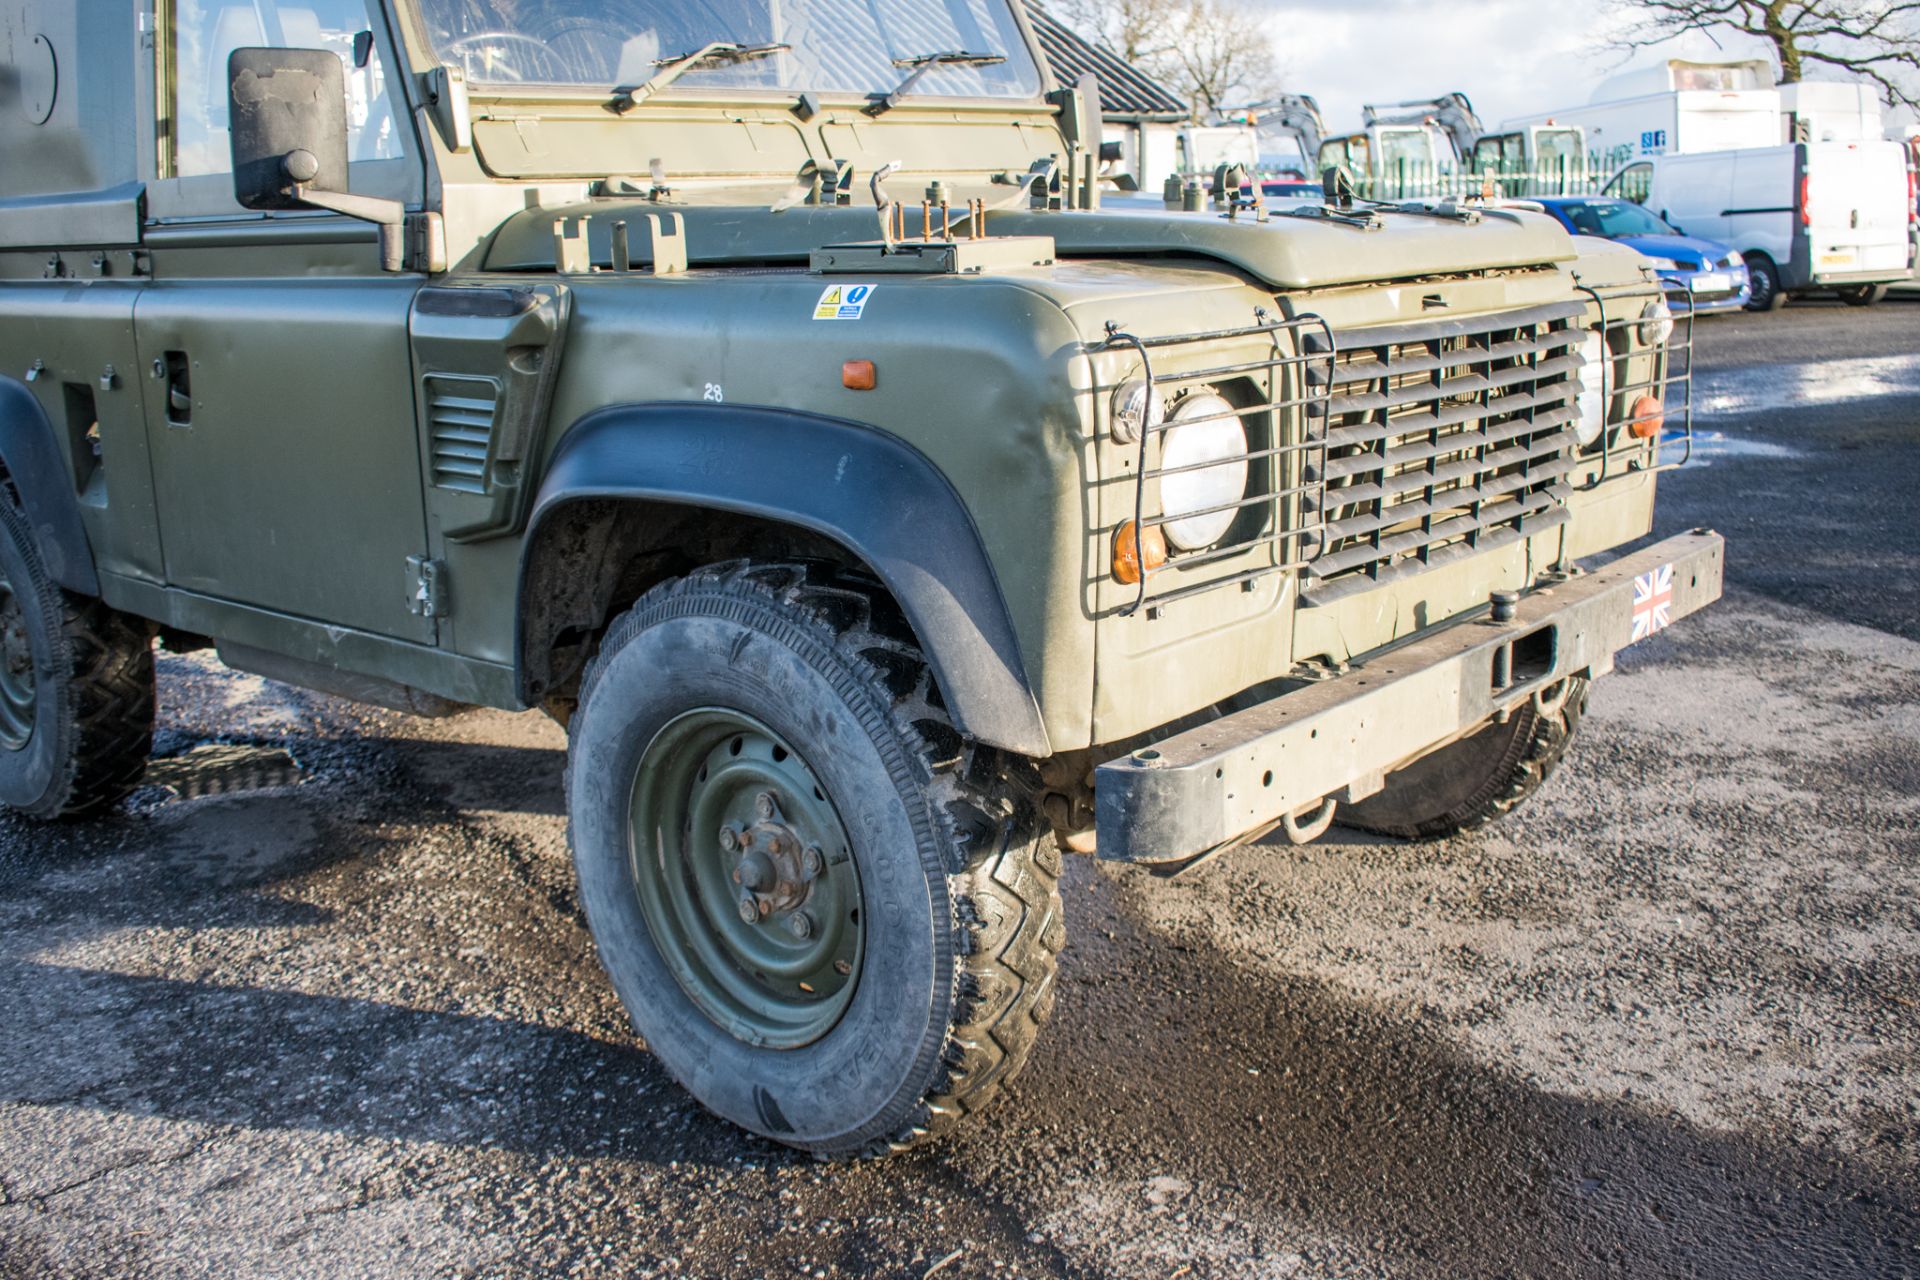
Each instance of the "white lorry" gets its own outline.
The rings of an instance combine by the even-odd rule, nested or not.
[[[1772,146],[1788,140],[1781,132],[1781,94],[1775,86],[1772,64],[1763,59],[1716,62],[1669,59],[1659,64],[1611,77],[1599,86],[1588,103],[1509,119],[1502,124],[1503,133],[1552,123],[1583,128],[1587,145],[1611,170],[1644,157]]]
[[[1609,181],[1604,193],[1638,201],[1686,233],[1727,243],[1742,252],[1752,281],[1752,309],[1774,310],[1794,295],[1830,288],[1851,304],[1866,305],[1879,301],[1892,283],[1909,278],[1913,264],[1915,196],[1907,149],[1897,141],[1872,140],[1812,142],[1647,157],[1627,165]]]

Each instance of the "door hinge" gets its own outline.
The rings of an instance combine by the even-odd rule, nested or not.
[[[407,560],[411,589],[409,612],[427,619],[436,619],[449,616],[450,612],[446,566],[443,561],[422,556],[409,556]]]

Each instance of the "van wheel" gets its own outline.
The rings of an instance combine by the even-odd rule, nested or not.
[[[26,816],[40,820],[85,816],[114,804],[138,784],[150,752],[155,712],[155,675],[150,632],[146,624],[94,600],[65,592],[48,576],[21,511],[0,490],[0,804]]]
[[[1888,284],[1869,284],[1842,288],[1836,291],[1840,299],[1850,306],[1863,307],[1875,305],[1881,302],[1888,296],[1889,288]]]
[[[1503,724],[1490,720],[1469,736],[1433,752],[1387,776],[1385,789],[1370,798],[1339,810],[1338,822],[1353,828],[1411,839],[1437,839],[1477,829],[1509,813],[1539,790],[1562,760],[1585,712],[1590,682],[1582,676],[1569,676],[1557,698],[1525,703]]]
[[[572,844],[583,902],[602,963],[641,1035],[668,1072],[711,1111],[760,1136],[826,1157],[887,1153],[941,1134],[990,1101],[1023,1066],[1052,1004],[1058,953],[1064,941],[1058,885],[1060,855],[1035,802],[1038,781],[1029,763],[961,739],[902,618],[877,585],[815,566],[740,563],[709,568],[653,589],[612,626],[586,675],[569,747],[568,793]]]
[[[1767,255],[1760,253],[1750,253],[1745,259],[1749,274],[1751,290],[1746,309],[1758,312],[1776,312],[1787,304],[1787,295],[1783,289],[1777,264]]]

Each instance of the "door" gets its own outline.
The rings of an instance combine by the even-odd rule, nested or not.
[[[1807,188],[1804,207],[1815,275],[1882,272],[1891,277],[1905,272],[1908,246],[1907,179],[1904,148],[1896,141],[1815,143],[1806,147]]]
[[[414,613],[417,578],[408,558],[426,555],[426,534],[406,320],[420,278],[380,273],[372,228],[332,215],[301,213],[268,218],[246,214],[233,203],[227,148],[224,75],[231,49],[261,44],[329,49],[343,57],[353,98],[350,184],[357,193],[410,196],[419,188],[405,113],[390,110],[382,67],[392,51],[382,20],[363,0],[173,0],[158,50],[171,103],[152,205],[153,280],[139,300],[134,317],[167,582],[173,588],[343,627],[424,642],[435,640],[433,620]],[[364,62],[354,53],[364,31],[378,36]]]

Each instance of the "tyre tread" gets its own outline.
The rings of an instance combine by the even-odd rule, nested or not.
[[[590,697],[606,658],[668,611],[703,598],[709,608],[749,598],[833,653],[850,707],[876,703],[902,753],[897,763],[927,798],[934,846],[944,861],[952,916],[950,938],[954,987],[949,1024],[920,1094],[845,1140],[810,1148],[826,1157],[887,1155],[936,1139],[998,1096],[1025,1065],[1053,1003],[1057,960],[1065,939],[1059,890],[1060,856],[1037,812],[1038,779],[1030,763],[965,739],[954,726],[918,642],[878,581],[839,567],[806,562],[733,561],[700,569],[653,588],[611,626],[582,680],[582,704]]]

